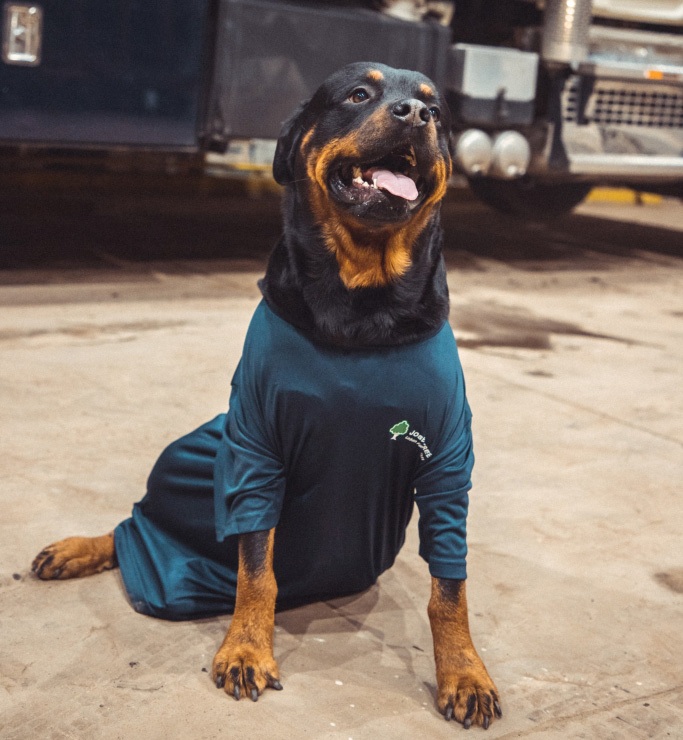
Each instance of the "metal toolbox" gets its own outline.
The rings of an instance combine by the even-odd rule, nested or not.
[[[530,123],[533,119],[538,65],[538,54],[513,49],[489,47],[466,44],[456,44],[450,50],[450,64],[446,85],[450,104],[456,117],[462,122],[484,125],[521,125]]]

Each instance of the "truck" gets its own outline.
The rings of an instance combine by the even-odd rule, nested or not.
[[[526,218],[554,218],[575,208],[595,185],[615,185],[677,196],[683,193],[683,0],[458,0],[454,3],[425,0],[342,0],[319,3],[264,0],[97,0],[24,2],[7,0],[0,15],[0,164],[5,169],[47,166],[56,160],[117,170],[145,166],[174,174],[191,170],[234,175],[268,172],[281,123],[332,71],[351,61],[373,61],[424,72],[442,89],[452,113],[452,147],[456,172],[478,197],[499,210]]]

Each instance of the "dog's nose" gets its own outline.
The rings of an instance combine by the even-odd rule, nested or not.
[[[412,127],[418,127],[426,125],[430,121],[431,116],[425,103],[416,99],[405,99],[394,104],[391,108],[391,112],[392,116]]]

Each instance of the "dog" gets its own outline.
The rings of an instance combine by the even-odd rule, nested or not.
[[[421,74],[370,63],[354,63],[334,73],[284,124],[276,149],[272,173],[284,188],[282,233],[259,284],[264,296],[252,319],[232,385],[229,411],[167,447],[152,470],[145,497],[113,532],[97,538],[71,537],[44,548],[31,566],[38,579],[63,579],[89,575],[118,566],[132,605],[137,611],[172,620],[234,612],[229,628],[212,664],[212,681],[236,699],[247,694],[255,702],[266,688],[283,688],[273,652],[274,610],[363,591],[391,566],[402,545],[415,502],[419,508],[420,553],[428,563],[432,584],[428,612],[433,637],[437,682],[437,707],[447,720],[486,728],[502,714],[498,693],[469,635],[465,581],[465,522],[472,464],[471,417],[455,342],[447,321],[449,305],[439,212],[451,173],[449,109],[431,81]]]

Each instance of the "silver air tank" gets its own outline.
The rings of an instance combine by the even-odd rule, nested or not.
[[[583,61],[588,53],[588,40],[592,14],[592,0],[546,0],[545,5],[542,47],[541,56],[547,61],[571,64]]]

